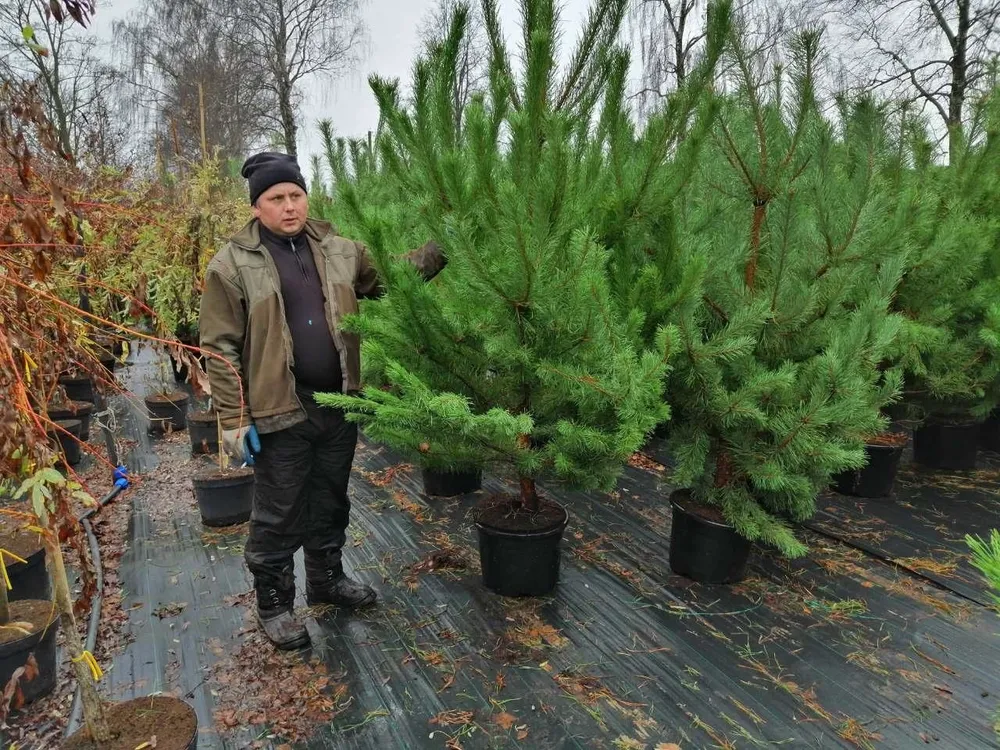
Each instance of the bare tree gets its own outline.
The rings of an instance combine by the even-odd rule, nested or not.
[[[637,37],[642,67],[640,85],[636,95],[639,100],[640,111],[644,112],[661,100],[667,92],[682,85],[691,67],[696,50],[705,36],[704,3],[700,0],[633,0],[630,10],[629,21],[633,36]]]
[[[332,77],[344,73],[360,57],[365,30],[360,11],[361,0],[234,0],[228,4],[227,16],[231,19],[230,27],[239,33],[237,39],[253,51],[258,68],[245,74],[260,76],[260,82],[269,89],[277,106],[275,120],[287,154],[297,155],[298,116],[302,101],[302,83],[312,77]]]
[[[829,0],[830,7],[867,54],[853,59],[854,77],[860,85],[884,90],[908,104],[920,103],[934,113],[946,130],[949,155],[955,155],[962,147],[967,117],[967,102],[971,94],[982,90],[990,65],[1000,49],[997,38],[1000,31],[1000,0],[898,0],[888,3],[877,0]]]
[[[669,94],[682,86],[703,53],[709,3],[705,0],[631,0],[629,16],[630,31],[640,51],[641,70],[639,83],[631,97],[638,100],[638,115],[645,116],[658,107]],[[780,48],[790,31],[803,25],[798,15],[790,11],[785,1],[763,3],[752,0],[736,0],[732,14],[733,34],[738,36],[748,64],[754,68],[754,74],[759,83],[774,82],[781,69]],[[740,86],[747,71],[736,70],[737,64],[731,56],[726,56],[717,67],[717,82],[721,87]]]
[[[456,132],[460,130],[465,109],[474,93],[484,88],[488,78],[489,43],[486,33],[481,4],[477,3],[461,3],[457,0],[438,0],[424,16],[419,33],[421,41],[428,51],[445,42],[451,30],[457,8],[461,5],[469,6],[465,34],[462,38],[458,56],[457,68],[453,86],[453,97]]]
[[[56,128],[61,148],[66,155],[74,155],[78,150],[82,134],[81,122],[84,115],[101,97],[106,96],[111,84],[107,66],[100,63],[94,54],[95,42],[79,34],[80,24],[55,15],[49,0],[8,0],[0,4],[0,47],[3,53],[0,63],[0,70],[7,79],[38,81],[45,101],[46,114]]]
[[[162,169],[175,160],[190,161],[218,151],[223,158],[237,158],[267,139],[276,104],[269,87],[253,72],[258,64],[237,23],[240,19],[229,17],[227,0],[176,0],[166,5],[151,0],[125,21],[115,24],[114,31],[122,58],[121,73],[130,92],[128,101],[131,118],[140,131],[148,135]]]

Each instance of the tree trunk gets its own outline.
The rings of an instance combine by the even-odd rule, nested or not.
[[[766,216],[767,204],[767,198],[756,198],[754,202],[754,208],[751,228],[750,247],[750,255],[745,268],[745,283],[748,289],[753,291],[755,284],[755,279],[757,270],[760,246],[762,225]]]
[[[297,129],[294,108],[292,102],[292,87],[285,81],[279,87],[279,108],[282,125],[284,144],[288,155],[297,158]]]
[[[540,509],[540,503],[534,478],[528,478],[522,477],[520,480],[520,500],[523,507],[530,512],[537,513]]]
[[[73,605],[61,549],[58,543],[46,535],[46,546],[50,557],[52,580],[55,591],[56,605],[61,614],[61,623],[66,645],[81,691],[84,719],[91,738],[99,746],[103,747],[110,743],[111,737],[104,712],[104,708],[88,665],[82,660],[83,647],[73,612]]]
[[[952,163],[964,147],[963,118],[964,102],[967,94],[968,78],[968,40],[970,25],[970,9],[968,0],[960,0],[957,5],[959,14],[957,31],[953,43],[953,55],[951,63],[952,79],[948,105],[949,163]]]

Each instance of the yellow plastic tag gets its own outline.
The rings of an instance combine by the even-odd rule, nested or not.
[[[1,573],[7,591],[12,591],[12,586],[7,569],[6,563],[4,559],[4,555],[8,555],[18,562],[25,563],[28,561],[5,549],[0,548],[0,575]]]
[[[93,678],[96,682],[103,678],[103,671],[91,652],[84,650],[79,657],[73,659],[74,662],[82,662],[86,664],[90,670]]]

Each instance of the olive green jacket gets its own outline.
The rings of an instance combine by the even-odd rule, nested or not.
[[[286,322],[277,268],[267,249],[260,242],[258,220],[251,221],[208,263],[200,309],[200,346],[207,354],[207,368],[214,406],[224,430],[254,423],[261,434],[289,427],[307,418],[295,389],[291,335]],[[360,388],[360,342],[358,336],[341,330],[341,317],[358,311],[358,298],[378,297],[382,291],[376,271],[363,244],[339,236],[328,222],[308,220],[306,231],[326,297],[326,319],[341,358],[344,393],[357,392]],[[446,263],[436,243],[430,242],[406,256],[427,279],[433,278]]]

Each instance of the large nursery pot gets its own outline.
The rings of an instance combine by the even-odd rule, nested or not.
[[[15,528],[0,518],[0,548],[26,561],[22,563],[5,554],[3,560],[11,583],[7,593],[9,601],[32,599],[37,600],[47,600],[51,598],[51,584],[46,565],[46,551],[40,535],[23,529]]]
[[[85,442],[89,441],[91,419],[94,408],[94,403],[79,401],[68,401],[57,403],[53,402],[48,404],[46,411],[50,420],[57,421],[78,419],[81,423],[81,439]]]
[[[168,428],[177,431],[185,429],[187,412],[189,404],[189,397],[187,393],[179,391],[168,393],[159,393],[146,396],[145,403],[150,415],[151,429],[158,432],[165,432]]]
[[[54,420],[54,425],[49,427],[47,433],[50,439],[58,442],[63,463],[68,466],[75,466],[80,463],[82,456],[80,443],[82,427],[82,421],[78,419]]]
[[[200,472],[193,477],[194,490],[204,525],[213,527],[234,525],[246,522],[250,517],[254,492],[254,476],[251,468],[229,469],[221,472],[216,466]]]
[[[914,462],[924,467],[949,470],[971,470],[976,468],[981,425],[973,421],[957,421],[937,420],[932,418],[914,431]]]
[[[15,671],[26,664],[30,655],[34,657],[39,672],[30,681],[23,677],[19,683],[26,704],[52,692],[57,678],[56,640],[58,613],[52,601],[32,599],[9,602],[10,622],[27,623],[31,624],[31,632],[27,635],[13,628],[0,628],[0,685],[6,686]]]
[[[83,375],[73,376],[66,374],[59,378],[58,383],[64,388],[67,400],[82,402],[94,402],[95,398],[93,382],[89,375]]]
[[[731,524],[727,523],[719,510],[700,506],[692,500],[690,490],[680,489],[671,493],[672,519],[670,550],[670,567],[676,573],[702,583],[711,584],[735,583],[743,580],[751,549],[751,542],[740,535]]]
[[[980,433],[980,445],[982,449],[994,452],[1000,452],[1000,410],[994,410],[982,425]]]
[[[866,465],[860,469],[844,471],[834,477],[833,485],[835,490],[841,494],[869,498],[885,497],[891,494],[901,457],[908,439],[906,433],[888,432],[873,437],[865,444]]]
[[[560,563],[560,542],[568,521],[568,513],[563,507],[553,502],[542,500],[539,513],[531,513],[524,510],[519,500],[508,496],[493,496],[477,505],[475,522],[478,532],[483,583],[485,587],[503,596],[541,596],[549,593],[557,586]]]
[[[99,744],[92,739],[85,724],[62,744],[62,750],[134,750],[139,747],[150,747],[151,738],[155,736],[155,750],[197,750],[198,720],[194,709],[183,700],[163,695],[157,695],[138,698],[106,706],[105,714],[112,737],[111,742]]]
[[[193,454],[212,455],[217,454],[219,449],[217,423],[215,413],[210,411],[196,411],[187,414],[187,425]]]
[[[482,469],[477,469],[449,471],[425,467],[422,471],[424,493],[429,496],[452,497],[478,491],[482,486]]]

